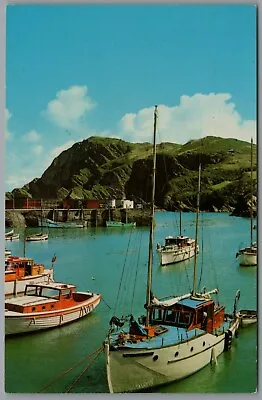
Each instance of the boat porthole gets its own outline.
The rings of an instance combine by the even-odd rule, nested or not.
[[[54,308],[54,305],[52,303],[51,308]]]
[[[158,355],[154,355],[153,357],[153,361],[157,361],[158,359]]]
[[[205,340],[203,343],[203,348],[205,345]]]
[[[175,356],[176,358],[179,354],[178,350],[175,354]]]
[[[35,311],[36,308],[34,307],[32,307],[32,311]]]
[[[42,306],[43,311],[46,307],[44,306]]]
[[[190,350],[192,352],[194,348],[193,349],[193,345]]]

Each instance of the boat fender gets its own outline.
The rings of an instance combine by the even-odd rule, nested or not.
[[[229,351],[231,349],[232,339],[232,332],[229,330],[225,332],[225,344],[224,349],[225,351]]]

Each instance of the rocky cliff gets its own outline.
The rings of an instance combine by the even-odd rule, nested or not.
[[[162,143],[157,146],[156,206],[171,210],[181,209],[185,211],[195,209],[199,161],[202,166],[201,193],[201,209],[208,211],[230,211],[237,210],[237,214],[249,215],[251,190],[256,197],[256,145],[253,146],[254,169],[253,176],[254,180],[252,186],[250,176],[250,143],[234,139],[226,139],[209,136],[203,139],[190,141],[184,145],[169,143]],[[151,189],[152,159],[152,145],[148,143],[139,144],[129,143],[119,139],[94,137],[77,143],[54,159],[52,163],[40,178],[36,178],[21,188],[13,190],[16,197],[44,198],[103,199],[121,198],[125,197],[139,202],[149,202]]]

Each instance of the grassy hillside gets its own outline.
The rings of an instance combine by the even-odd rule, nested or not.
[[[36,198],[120,198],[124,197],[146,202],[150,202],[152,165],[152,145],[148,143],[131,143],[118,139],[95,137],[90,138],[75,144],[55,158],[50,166],[39,179],[35,179],[20,189],[15,189],[16,196],[26,196]],[[156,204],[167,209],[195,209],[199,162],[202,166],[201,191],[201,208],[206,210],[223,209],[233,210],[240,204],[245,208],[251,193],[250,168],[250,143],[234,139],[225,139],[218,137],[208,136],[202,139],[190,141],[183,145],[172,143],[162,143],[157,146]],[[256,145],[253,145],[253,166],[254,172],[253,193],[255,195]]]

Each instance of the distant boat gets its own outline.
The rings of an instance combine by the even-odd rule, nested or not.
[[[39,218],[38,219],[38,225],[39,227],[56,228],[82,228],[86,227],[86,222],[78,223],[80,222],[62,222],[54,221],[50,219],[44,218],[45,219]]]
[[[7,237],[13,235],[14,232],[13,229],[7,232],[5,232],[5,237]]]
[[[63,325],[77,320],[88,315],[97,307],[101,299],[101,295],[91,292],[75,292],[76,286],[74,285],[55,282],[47,284],[31,284],[27,285],[23,296],[14,297],[5,300],[5,335],[11,335],[25,333],[30,333],[49,328],[59,327]]]
[[[14,256],[7,256],[5,262],[5,296],[15,295],[23,293],[27,284],[32,283],[37,284],[43,283],[47,283],[53,280],[53,268],[45,268],[43,264],[39,264],[34,262],[33,258]]]
[[[18,234],[12,233],[8,233],[8,235],[5,235],[5,240],[11,241],[15,240],[19,240],[20,235]]]
[[[257,311],[253,310],[239,310],[237,313],[237,315],[240,320],[240,326],[242,327],[246,327],[252,324],[257,323]]]
[[[189,236],[184,236],[180,234],[179,236],[167,236],[165,239],[165,245],[161,247],[161,244],[157,243],[157,250],[160,255],[160,262],[162,266],[179,262],[184,261],[195,256],[195,240],[188,237]],[[199,251],[199,246],[197,246],[197,254]]]
[[[156,105],[154,115],[154,133],[151,214],[151,222],[149,240],[149,249],[147,271],[146,302],[143,302],[146,314],[136,319],[129,313],[123,316],[121,308],[121,318],[113,315],[109,323],[110,327],[104,344],[108,385],[110,393],[118,393],[135,392],[183,379],[195,373],[212,362],[216,362],[216,358],[224,351],[229,350],[239,325],[239,320],[236,316],[236,305],[241,292],[237,293],[232,317],[226,316],[224,306],[212,299],[212,295],[219,293],[217,288],[208,292],[204,289],[200,292],[196,290],[197,276],[196,251],[194,258],[193,290],[183,295],[168,296],[159,300],[154,294],[152,288],[153,256],[154,216],[155,178],[156,164],[156,131],[157,109]],[[198,194],[196,228],[196,238],[195,247],[197,244],[197,226],[199,210],[199,194]],[[199,166],[199,181],[198,192],[200,187],[200,173],[201,169]],[[133,297],[132,302],[131,311],[133,306]]]
[[[110,208],[109,211],[109,219],[110,220],[106,221],[106,227],[121,227],[125,228],[136,227],[136,222],[128,222],[127,215],[127,209],[126,212],[126,222],[118,221],[111,220],[110,212]]]
[[[35,234],[31,234],[33,235],[26,236],[26,241],[43,241],[48,240],[48,234],[44,233],[37,233]]]
[[[131,222],[127,223],[119,221],[106,221],[106,226],[109,227],[134,227],[136,226],[136,222]]]
[[[5,260],[7,260],[7,259],[11,254],[11,250],[6,248],[5,249]]]
[[[251,188],[252,186],[251,192],[251,196],[250,217],[250,246],[240,249],[236,254],[236,258],[240,257],[239,258],[239,262],[240,266],[256,266],[257,264],[257,245],[253,243],[253,154],[252,150],[253,146],[253,141],[251,138]]]

